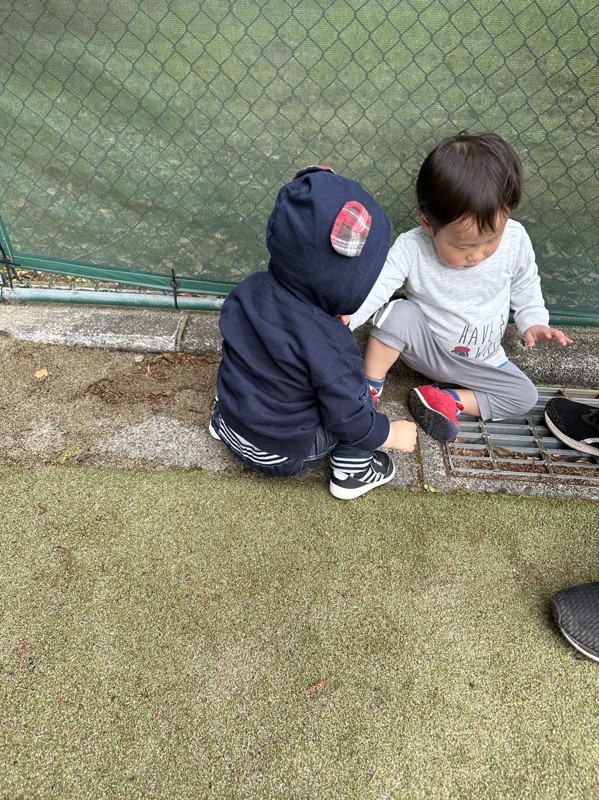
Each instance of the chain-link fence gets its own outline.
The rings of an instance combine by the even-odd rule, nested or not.
[[[414,180],[422,159],[438,140],[459,130],[496,130],[515,146],[525,164],[525,196],[516,216],[526,225],[536,249],[547,301],[552,311],[599,319],[597,164],[597,0],[457,0],[396,2],[392,0],[203,0],[0,0],[2,55],[0,59],[0,210],[8,235],[0,243],[43,268],[62,271],[64,259],[83,265],[85,274],[147,285],[151,275],[168,284],[173,272],[186,288],[200,290],[235,282],[265,266],[264,228],[278,189],[300,166],[321,162],[363,182],[387,210],[396,234],[415,225]]]

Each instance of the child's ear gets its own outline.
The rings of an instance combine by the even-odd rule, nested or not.
[[[427,218],[422,209],[418,209],[418,216],[419,222],[425,233],[429,235],[429,236],[433,236],[433,230]]]

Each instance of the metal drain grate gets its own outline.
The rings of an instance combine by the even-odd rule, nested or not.
[[[599,392],[592,390],[537,387],[539,392],[538,403],[525,418],[516,418],[494,422],[461,415],[460,420],[460,438],[445,444],[451,474],[456,475],[505,477],[512,479],[525,478],[529,480],[535,475],[595,486],[599,486],[599,458],[570,449],[552,434],[545,424],[544,408],[550,398],[557,396],[599,407]]]

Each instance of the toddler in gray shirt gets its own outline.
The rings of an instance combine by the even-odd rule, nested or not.
[[[418,423],[429,435],[442,442],[458,436],[460,412],[490,420],[522,415],[535,405],[538,392],[528,377],[507,359],[501,343],[511,308],[517,328],[527,346],[532,347],[541,340],[552,340],[564,346],[573,342],[561,331],[549,326],[549,315],[543,300],[533,248],[524,227],[510,218],[521,197],[522,167],[518,155],[501,137],[492,133],[460,134],[442,142],[427,156],[419,172],[416,188],[420,226],[399,236],[391,248],[381,274],[362,307],[351,317],[350,328],[355,329],[376,312],[365,355],[365,369],[374,397],[379,399],[387,372],[400,356],[407,365],[440,385],[417,386],[410,394],[409,407]],[[403,286],[407,299],[388,301],[394,292]]]

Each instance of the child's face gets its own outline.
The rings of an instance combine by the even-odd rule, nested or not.
[[[435,234],[423,213],[419,212],[420,223],[424,231],[433,238],[434,247],[440,260],[449,267],[457,269],[466,269],[476,266],[494,254],[499,247],[509,216],[508,212],[498,212],[495,222],[494,231],[480,232],[475,221],[471,218],[455,221],[441,228]]]

